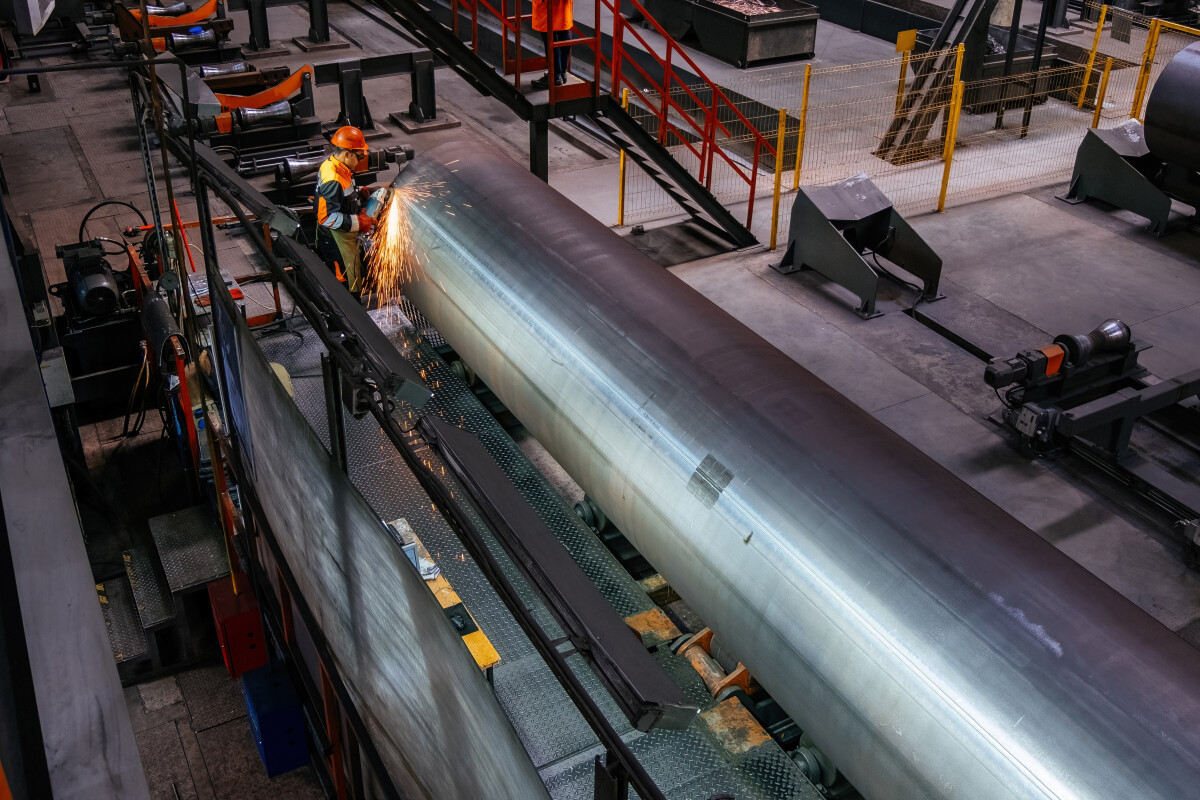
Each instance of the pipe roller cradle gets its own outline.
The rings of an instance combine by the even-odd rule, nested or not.
[[[431,186],[436,197],[412,206],[409,216],[420,265],[405,292],[452,345],[870,800],[1065,798],[1200,798],[1200,654],[1043,539],[502,154],[470,143],[437,146],[398,177],[396,183]]]

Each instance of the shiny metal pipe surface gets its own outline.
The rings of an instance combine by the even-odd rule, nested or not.
[[[443,335],[865,794],[870,800],[1062,798],[1169,800],[1200,797],[1200,654],[1026,527],[500,153],[462,143],[436,147],[411,165],[398,182],[428,184],[439,196],[410,211],[421,272],[406,290]]]

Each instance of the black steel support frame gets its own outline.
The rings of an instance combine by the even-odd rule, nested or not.
[[[909,158],[914,151],[926,145],[927,136],[944,109],[949,117],[949,101],[953,88],[953,71],[950,66],[956,58],[956,54],[948,54],[943,60],[924,59],[916,71],[913,84],[903,98],[902,103],[880,145],[873,154],[897,164]],[[963,44],[981,24],[985,30],[997,0],[972,0],[961,25],[952,39],[950,35],[968,0],[955,0],[955,4],[941,25],[928,51],[936,52],[945,46]],[[932,74],[933,80],[927,91],[924,86]],[[903,134],[897,146],[896,138]]]
[[[247,0],[250,33],[248,43],[250,49],[257,51],[269,49],[270,43],[269,24],[267,12],[267,0]]]
[[[307,38],[313,43],[325,43],[330,41],[330,31],[327,0],[308,0],[309,5],[310,27]]]
[[[1024,0],[1014,0],[1011,10],[1011,17],[1003,70],[1002,75],[1007,78],[1011,75],[1017,43],[1021,25],[1020,17]],[[1004,122],[1004,114],[1007,102],[1007,94],[1010,83],[1006,82],[1002,84],[1000,102],[996,114],[995,129],[1002,129]],[[1036,90],[1036,74],[1034,91]]]
[[[1149,232],[1162,237],[1166,232],[1172,209],[1172,199],[1147,176],[1147,171],[1161,172],[1163,164],[1147,152],[1139,156],[1124,156],[1105,139],[1117,135],[1111,131],[1087,130],[1077,152],[1070,186],[1063,200],[1073,204],[1095,198],[1146,218],[1150,223]]]
[[[347,69],[359,70],[364,80],[379,77],[389,77],[413,72],[415,60],[428,55],[428,51],[412,51],[406,52],[313,63],[314,82],[316,86],[336,85],[340,83],[342,72]]]
[[[411,82],[411,100],[408,113],[415,122],[422,123],[436,118],[436,101],[434,63],[432,54],[427,51],[413,56]]]
[[[789,226],[787,248],[777,269],[783,275],[809,268],[849,290],[859,298],[861,304],[854,310],[866,320],[881,315],[876,309],[880,273],[863,259],[863,250],[851,244],[836,223],[830,219],[811,195],[835,191],[838,187],[802,187],[795,198]],[[928,302],[940,299],[939,288],[942,260],[890,204],[886,207],[887,219],[883,227],[891,232],[890,249],[883,255],[922,281],[921,299]]]
[[[340,65],[339,76],[339,89],[340,111],[338,121],[339,125],[350,125],[365,130],[374,128],[374,122],[363,91],[363,75],[359,69]]]
[[[1043,0],[1039,23],[1034,46],[1032,66],[1030,71],[1032,83],[1025,105],[1022,120],[1020,138],[1026,138],[1037,93],[1037,84],[1045,43],[1047,28],[1058,4],[1057,0]],[[1065,14],[1065,0],[1061,0]]]
[[[1135,391],[1125,390],[1117,391],[1092,401],[1063,411],[1057,426],[1059,433],[1066,437],[1083,437],[1095,442],[1119,460],[1127,455],[1133,427],[1139,418],[1176,404],[1200,392],[1200,369]]]
[[[283,227],[280,211],[203,144],[195,144],[193,169],[197,172],[203,195],[209,188],[231,208],[243,226],[249,240],[267,262],[273,274],[295,300],[343,374],[365,387],[371,412],[439,510],[470,551],[480,550],[487,558],[479,564],[503,600],[610,755],[608,772],[633,786],[643,800],[666,800],[662,793],[586,689],[567,661],[568,655],[557,651],[560,641],[550,638],[541,628],[470,523],[455,497],[423,464],[411,436],[393,417],[394,397],[420,407],[429,391],[361,307],[345,290],[311,250],[285,236],[273,237],[270,247],[260,233],[262,225],[253,225],[243,206],[263,221],[274,220],[276,229]],[[370,742],[357,713],[350,720],[365,748]],[[216,253],[210,225],[204,224],[206,254]],[[207,200],[198,195],[200,220],[212,221]],[[167,140],[178,158],[187,159],[188,153],[170,136]],[[600,643],[589,643],[585,652],[604,650]],[[271,537],[267,537],[277,560],[282,557]],[[287,259],[294,269],[284,269],[279,258]],[[337,693],[349,710],[342,686]],[[242,457],[235,441],[231,452]],[[379,769],[381,762],[372,761],[373,768]]]

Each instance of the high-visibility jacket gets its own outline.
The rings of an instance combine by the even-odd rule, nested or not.
[[[333,231],[348,232],[357,232],[358,224],[359,198],[352,171],[331,155],[320,165],[314,197],[314,209],[318,225]]]
[[[546,32],[550,30],[559,31],[569,31],[573,25],[573,15],[572,0],[532,0],[532,26],[535,31]],[[548,10],[552,2],[553,8],[553,29],[547,27]]]

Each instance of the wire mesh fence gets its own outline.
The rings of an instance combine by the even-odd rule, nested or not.
[[[1078,146],[1089,127],[1110,128],[1140,114],[1161,70],[1181,49],[1200,39],[1200,30],[1097,4],[1086,4],[1077,23],[1087,30],[1085,46],[1072,48],[1034,76],[1029,72],[962,82],[958,108],[954,89],[963,58],[960,50],[905,54],[878,62],[814,69],[809,65],[765,78],[747,78],[723,88],[730,104],[769,141],[775,144],[782,121],[780,226],[786,226],[795,186],[832,184],[861,173],[871,178],[902,213],[921,213],[1068,180]],[[712,194],[750,220],[770,212],[776,160],[729,110],[715,127],[714,143],[737,168],[717,158],[703,177]],[[676,203],[640,170],[631,169],[626,178],[624,224],[678,214]],[[678,138],[670,125],[661,140],[693,175],[701,175],[700,144]],[[630,112],[656,132],[661,99],[645,92],[631,101]],[[750,193],[744,176],[748,170],[759,173]]]

